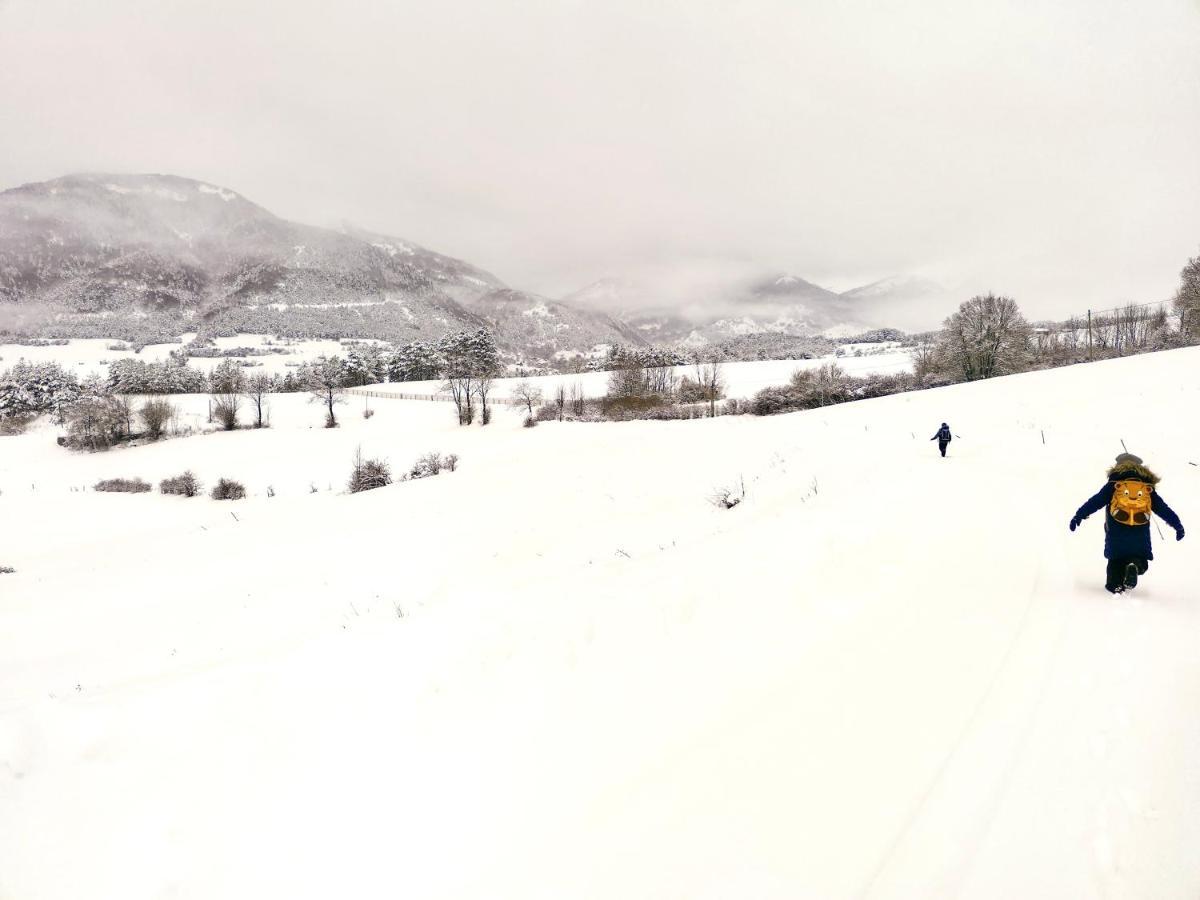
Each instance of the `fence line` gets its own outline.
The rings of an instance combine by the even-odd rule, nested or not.
[[[446,402],[453,402],[453,396],[447,393],[424,394],[396,392],[371,391],[360,388],[348,388],[346,392],[358,396],[363,396],[372,398]],[[488,403],[498,405],[523,405],[523,402],[510,397],[488,396]]]

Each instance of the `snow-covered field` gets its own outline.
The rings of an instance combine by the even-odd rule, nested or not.
[[[87,457],[56,448],[50,425],[0,441],[0,563],[18,571],[0,578],[0,897],[7,898],[741,898],[1194,898],[1200,895],[1200,559],[1192,544],[1154,535],[1156,560],[1133,595],[1105,594],[1099,516],[1068,534],[1070,515],[1098,486],[1122,439],[1164,477],[1160,490],[1195,533],[1200,524],[1200,350],[1192,348],[768,418],[521,426],[517,409],[499,409],[493,426],[458,429],[447,405],[381,399],[364,421],[356,397],[332,431],[302,396],[276,397],[271,430],[209,434]],[[161,477],[191,467],[207,482],[224,475],[244,480],[252,497],[238,503],[73,490],[103,476]],[[338,494],[357,446],[402,468],[428,449],[460,454],[459,471],[358,495]],[[730,511],[709,504],[713,488],[745,480],[746,500]],[[960,435],[943,461],[928,438],[943,419]]]
[[[786,384],[793,372],[799,369],[815,369],[828,364],[835,364],[843,371],[853,375],[892,374],[912,371],[913,361],[909,351],[897,349],[890,352],[861,356],[830,356],[807,360],[774,360],[724,363],[722,369],[727,397],[749,397],[766,387]],[[541,388],[547,403],[559,385],[569,390],[577,385],[588,399],[602,397],[607,393],[609,376],[608,372],[589,372],[578,374],[547,375],[529,378],[505,378],[496,380],[493,395],[502,398],[511,396],[514,386],[524,381]],[[395,393],[428,395],[442,393],[443,380],[431,380],[372,385],[364,389],[373,393]],[[691,366],[676,367],[676,375],[694,377]]]
[[[907,372],[912,370],[911,354],[895,344],[852,344],[841,348],[843,354],[811,360],[779,360],[726,363],[724,369],[728,397],[748,397],[765,387],[785,384],[794,370],[835,363],[844,371],[857,375]],[[166,360],[171,350],[179,350],[180,344],[147,345],[138,355],[131,350],[109,350],[110,340],[77,339],[64,346],[35,347],[9,344],[0,346],[0,372],[22,359],[31,362],[57,362],[76,373],[81,378],[92,372],[106,377],[109,362],[123,358],[135,358],[150,362]],[[245,358],[259,364],[253,371],[284,374],[294,367],[323,355],[345,355],[346,350],[339,342],[330,340],[309,340],[284,343],[264,335],[240,335],[214,339],[217,349],[280,347],[288,352]],[[554,375],[528,379],[498,379],[494,395],[499,398],[510,397],[513,384],[526,380],[542,387],[547,398],[559,384],[569,387],[578,383],[586,397],[601,397],[607,392],[608,374],[603,371],[575,375]],[[429,395],[441,393],[443,380],[371,385],[368,390],[376,392]],[[189,359],[189,365],[204,372],[210,372],[222,359],[201,357]],[[690,374],[690,367],[678,367],[677,374]],[[183,339],[189,340],[195,335],[187,334]]]
[[[92,372],[106,377],[110,362],[120,359],[139,359],[148,363],[166,360],[170,352],[180,350],[180,343],[146,345],[139,354],[130,349],[110,350],[109,345],[118,345],[124,342],[102,339],[76,339],[65,345],[35,346],[0,344],[0,370],[9,368],[21,359],[31,362],[56,362],[73,371],[81,378]],[[286,342],[263,335],[239,335],[217,338],[212,342],[217,349],[278,347],[288,352],[246,357],[261,365],[261,372],[285,374],[288,369],[323,355],[345,355],[345,348],[336,340],[311,340]],[[221,362],[221,358],[190,358],[188,364],[201,371],[208,372]],[[182,335],[183,342],[191,340],[195,334]]]

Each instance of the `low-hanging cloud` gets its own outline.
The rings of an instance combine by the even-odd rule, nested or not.
[[[465,258],[519,287],[559,297],[604,277],[654,283],[662,296],[700,298],[732,279],[787,270],[838,291],[898,272],[924,275],[962,294],[990,289],[1011,293],[1035,316],[1169,295],[1184,260],[1200,246],[1200,47],[1200,15],[1194,0],[1158,0],[1134,6],[1102,0],[1039,4],[976,0],[928,4],[754,0],[744,3],[528,0],[518,4],[279,0],[0,1],[0,116],[6,137],[0,185],[8,186],[74,171],[169,172],[228,186],[287,218],[323,225],[348,220]]]

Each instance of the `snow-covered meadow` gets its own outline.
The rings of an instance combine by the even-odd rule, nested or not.
[[[0,563],[17,571],[0,577],[0,898],[615,897],[1195,898],[1200,891],[1200,654],[1200,561],[1192,542],[1154,533],[1156,560],[1134,594],[1105,594],[1099,516],[1071,535],[1066,524],[1124,443],[1164,477],[1161,490],[1194,533],[1200,524],[1200,350],[1191,348],[760,419],[745,416],[677,422],[549,423],[525,430],[518,410],[500,408],[491,427],[457,428],[450,405],[415,401],[351,399],[333,431],[303,395],[273,397],[272,429],[195,436],[89,456],[58,449],[50,424],[0,441]],[[251,497],[235,502],[77,490],[104,476],[156,479],[185,470],[244,480]],[[460,455],[458,471],[357,495],[341,494],[356,448],[404,468],[426,450]],[[745,485],[745,501],[729,511],[708,502],[715,488]],[[942,461],[929,438],[944,419],[958,436]],[[741,364],[780,384],[798,364]],[[204,398],[179,399],[196,418]],[[749,374],[730,393],[753,392]]]
[[[771,360],[722,363],[722,373],[726,397],[748,398],[764,388],[786,384],[794,371],[834,364],[850,375],[893,374],[913,371],[913,361],[910,351],[897,348],[883,352],[860,356],[828,356],[805,360]],[[515,377],[495,379],[492,396],[499,398],[510,398],[516,385],[524,382],[541,389],[547,403],[556,389],[561,386],[568,391],[577,386],[587,398],[602,398],[608,391],[609,373],[601,371],[572,374],[557,374],[525,378]],[[442,395],[444,382],[440,380],[430,380],[371,385],[364,389],[372,393],[394,393],[412,395]],[[676,370],[679,375],[695,377],[691,366],[679,366]]]
[[[889,374],[912,371],[912,354],[896,344],[845,344],[838,354],[809,360],[776,360],[724,363],[727,396],[748,397],[765,387],[785,384],[794,370],[814,368],[833,363],[852,375]],[[137,355],[133,350],[109,350],[107,346],[118,342],[96,339],[80,339],[58,346],[0,345],[0,372],[22,359],[32,363],[57,362],[81,377],[93,372],[106,377],[110,361],[127,358],[153,362],[165,361],[171,351],[179,349],[179,344],[148,345]],[[281,349],[287,352],[241,358],[257,364],[250,370],[279,375],[323,355],[345,355],[347,349],[335,340],[280,341],[261,334],[216,338],[213,343],[218,351],[236,348]],[[555,387],[579,385],[587,398],[601,397],[607,392],[608,374],[602,371],[577,374],[497,379],[494,397],[508,398],[514,385],[525,380],[542,388],[548,400]],[[373,385],[368,389],[375,392],[429,395],[442,393],[443,380],[432,380]],[[194,357],[187,364],[206,373],[222,362],[222,358]],[[681,374],[689,374],[689,367],[680,367]],[[194,335],[183,335],[184,342]]]

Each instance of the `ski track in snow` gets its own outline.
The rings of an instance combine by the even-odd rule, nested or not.
[[[1071,535],[1066,524],[1125,442],[1163,476],[1162,492],[1193,530],[1200,510],[1200,437],[1200,351],[1191,348],[769,418],[521,426],[521,411],[500,407],[489,429],[455,427],[450,406],[424,402],[350,400],[331,431],[303,395],[274,397],[271,430],[202,435],[88,456],[60,451],[46,422],[21,437],[0,439],[0,563],[18,570],[0,577],[0,898],[278,897],[697,898],[1193,898],[1200,894],[1200,661],[1195,652],[1200,561],[1190,544],[1154,534],[1156,561],[1135,593],[1105,594],[1099,515]],[[223,475],[245,481],[251,497],[236,503],[72,491],[106,476],[164,477],[192,467],[208,485]],[[356,448],[402,469],[428,450],[460,454],[459,471],[351,497],[341,493]],[[727,512],[706,502],[713,488],[745,478],[746,501]],[[960,435],[942,461],[929,437],[943,419]],[[177,398],[187,423],[203,424],[206,398]],[[1120,421],[1112,409],[1140,409],[1137,421]]]

